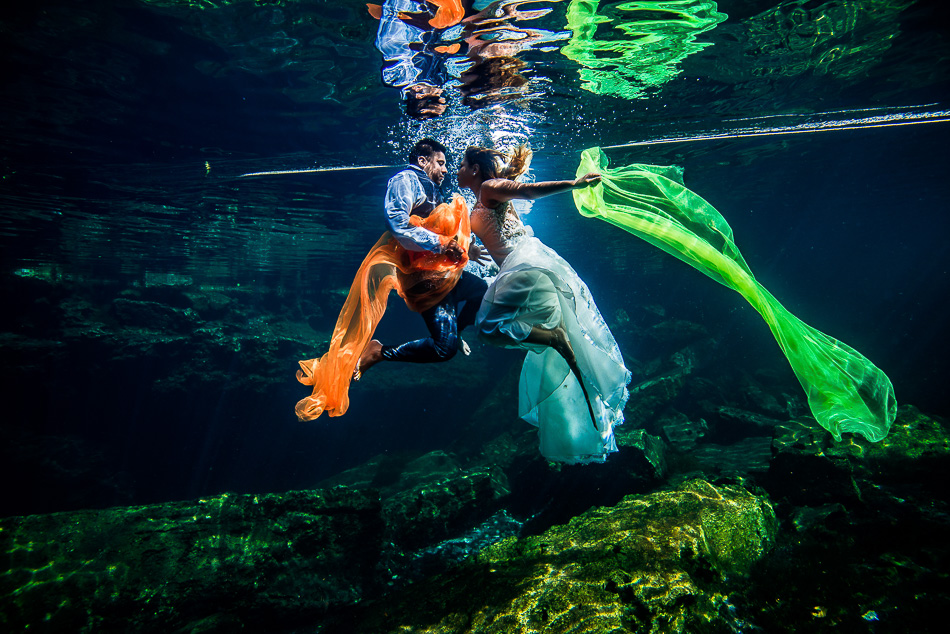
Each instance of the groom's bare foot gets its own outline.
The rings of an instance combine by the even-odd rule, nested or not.
[[[353,380],[358,381],[367,370],[378,362],[382,360],[382,343],[374,339],[369,342],[362,353],[353,375]]]

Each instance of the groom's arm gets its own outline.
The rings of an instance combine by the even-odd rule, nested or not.
[[[439,235],[425,228],[411,225],[409,221],[411,210],[417,205],[422,203],[426,200],[424,191],[413,174],[407,172],[398,174],[390,180],[385,199],[386,222],[390,231],[403,247],[412,251],[430,251],[441,254],[444,250]]]

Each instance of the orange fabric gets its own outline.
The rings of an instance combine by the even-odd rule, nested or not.
[[[455,286],[467,261],[467,256],[457,263],[450,262],[445,255],[426,251],[410,251],[401,246],[390,232],[386,232],[369,252],[358,270],[331,337],[329,350],[322,358],[298,361],[297,381],[313,387],[312,395],[297,402],[296,411],[299,421],[315,420],[325,411],[331,416],[342,416],[349,407],[348,389],[358,361],[386,310],[390,291],[395,289],[413,311],[421,312],[439,303]],[[456,194],[450,203],[439,205],[426,219],[411,215],[411,223],[437,233],[444,245],[455,237],[464,252],[468,250],[471,239],[468,209],[463,198]]]
[[[462,7],[461,0],[428,0],[429,3],[437,7],[437,11],[435,16],[429,20],[429,24],[434,28],[439,29],[444,29],[453,26],[461,21],[464,16],[464,8]]]

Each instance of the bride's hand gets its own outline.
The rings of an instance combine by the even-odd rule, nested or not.
[[[601,174],[595,173],[589,173],[574,180],[574,187],[577,188],[587,187],[587,186],[601,182],[602,178]]]
[[[487,251],[487,250],[472,242],[469,248],[469,260],[481,265],[486,266],[490,264],[491,260],[490,256]]]

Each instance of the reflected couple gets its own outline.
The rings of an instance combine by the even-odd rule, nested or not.
[[[527,0],[498,0],[489,3],[470,0],[387,0],[381,5],[367,5],[371,15],[379,20],[376,44],[384,59],[382,74],[383,83],[400,91],[408,116],[419,119],[430,119],[444,114],[448,106],[445,91],[448,85],[457,86],[464,105],[476,109],[529,95],[529,80],[522,73],[527,64],[517,58],[519,52],[534,45],[568,37],[569,33],[556,34],[545,30],[520,28],[511,23],[515,20],[537,19],[549,13],[550,8],[523,10],[519,8]]]
[[[302,361],[298,380],[314,387],[313,395],[297,404],[298,418],[309,421],[327,410],[331,416],[346,412],[349,382],[380,362],[401,361],[418,363],[448,361],[462,345],[459,332],[471,324],[484,344],[527,350],[519,385],[519,416],[539,427],[540,450],[547,459],[571,464],[601,462],[617,448],[612,429],[622,422],[630,376],[616,343],[583,281],[565,260],[535,237],[516,210],[514,203],[598,185],[601,176],[593,172],[572,180],[521,182],[531,163],[532,151],[521,145],[507,154],[485,147],[468,147],[457,171],[459,187],[474,194],[476,204],[470,212],[460,194],[443,204],[439,187],[447,171],[446,148],[435,140],[423,139],[412,148],[409,165],[390,180],[385,199],[386,232],[362,264],[332,338],[330,352],[319,360]],[[371,338],[382,316],[390,289],[395,289],[411,308],[422,315],[431,336],[391,347]],[[490,283],[463,269],[468,262],[488,256],[500,269]],[[472,241],[472,233],[480,239],[482,247]]]

